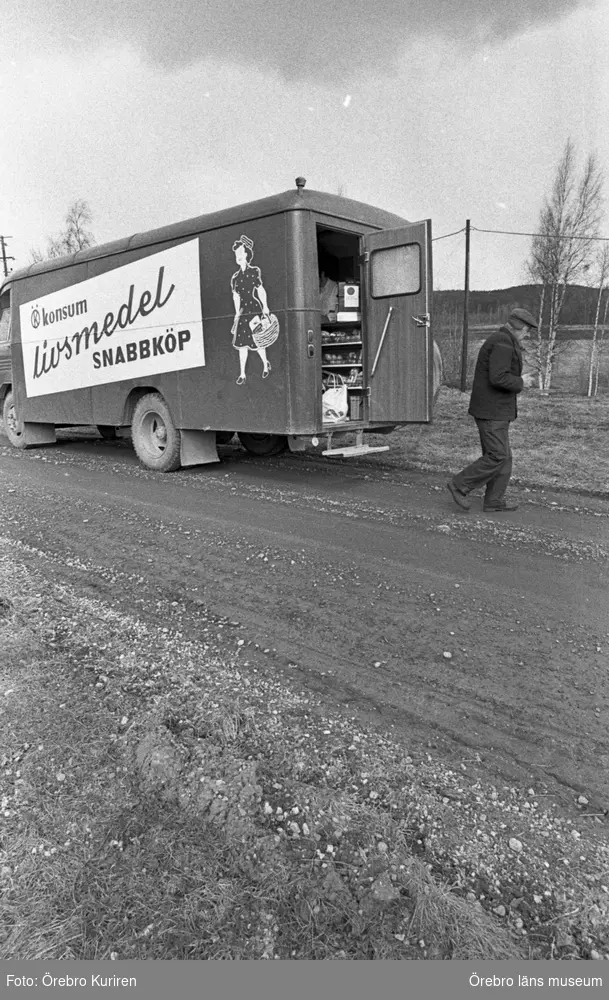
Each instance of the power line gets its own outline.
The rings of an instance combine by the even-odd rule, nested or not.
[[[432,242],[458,235],[465,232],[465,226],[459,230],[452,233],[441,235],[443,236],[435,237],[432,240]]]
[[[480,228],[472,225],[470,229],[484,233],[493,233],[506,235],[525,236],[540,238],[563,240],[571,240],[576,239],[588,241],[594,241],[609,242],[609,237],[599,237],[562,234],[557,235],[551,234],[527,232],[510,231]]]

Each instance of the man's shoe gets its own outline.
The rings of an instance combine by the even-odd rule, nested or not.
[[[470,510],[470,502],[467,500],[465,495],[459,491],[452,481],[448,481],[446,485],[453,499],[460,508],[464,510]]]
[[[514,502],[503,500],[488,504],[483,504],[483,512],[496,512],[513,511],[517,509],[519,505]]]

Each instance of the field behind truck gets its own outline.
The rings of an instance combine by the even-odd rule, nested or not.
[[[609,392],[590,398],[564,393],[553,393],[544,397],[536,391],[527,391],[518,396],[518,419],[511,424],[510,437],[514,458],[513,481],[551,487],[559,484],[561,488],[594,494],[609,494]],[[437,471],[456,471],[479,455],[479,441],[475,422],[467,413],[469,393],[443,386],[435,407],[433,424],[401,428],[384,440],[392,446],[382,462],[398,467]],[[378,434],[374,440],[383,443],[382,437]]]

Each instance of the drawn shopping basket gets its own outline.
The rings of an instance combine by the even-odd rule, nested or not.
[[[253,339],[257,349],[264,349],[270,346],[277,340],[279,333],[279,324],[277,318],[273,313],[267,317],[262,315],[254,317],[249,323]]]

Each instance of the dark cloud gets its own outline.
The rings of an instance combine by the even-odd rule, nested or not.
[[[351,81],[371,70],[376,74],[392,71],[397,61],[410,45],[436,37],[468,49],[489,45],[520,34],[533,27],[559,20],[579,7],[594,6],[594,0],[347,0],[240,0],[100,0],[13,0],[3,31],[5,52],[20,39],[40,50],[90,50],[108,43],[127,43],[138,49],[147,60],[170,71],[215,56],[247,68],[254,67],[290,80]]]

